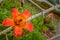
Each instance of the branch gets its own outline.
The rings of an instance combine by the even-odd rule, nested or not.
[[[31,0],[27,0],[29,1],[38,7],[39,9],[44,10],[44,9]]]
[[[11,27],[10,27],[6,29],[1,32],[0,31],[0,36],[2,34],[6,34],[8,32],[13,28]]]
[[[55,5],[57,6],[54,6],[48,9],[41,12],[30,17],[27,21],[31,20],[43,14],[45,15],[47,13],[55,9],[60,7],[60,5]]]
[[[26,20],[29,21],[41,15],[43,14],[41,13],[45,14],[55,9],[55,8],[59,8],[60,6],[60,5],[55,5],[57,6],[54,6],[50,8],[39,13],[30,17],[30,18]],[[5,34],[11,30],[13,28],[11,27],[10,27],[6,29],[1,32],[0,31],[0,35]]]
[[[56,38],[60,36],[60,34],[56,35],[51,38],[46,40],[54,40],[52,39]]]
[[[6,33],[6,40],[8,40],[8,35]]]
[[[55,6],[49,2],[50,1],[44,0],[36,0],[38,1],[45,2],[51,5],[51,6]]]
[[[3,1],[5,0],[0,0],[0,3]]]

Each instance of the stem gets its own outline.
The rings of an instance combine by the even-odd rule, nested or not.
[[[8,35],[6,33],[6,40],[8,40]]]
[[[57,6],[54,6],[50,8],[39,13],[30,17],[30,18],[26,20],[29,21],[43,14],[41,13],[44,13],[44,15],[49,12],[55,9],[55,8],[59,8],[60,6],[60,5],[55,5]],[[11,27],[10,27],[6,29],[1,32],[0,31],[0,35],[5,34],[11,30],[13,28]]]

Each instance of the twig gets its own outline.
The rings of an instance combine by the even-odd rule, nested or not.
[[[55,6],[49,2],[50,1],[44,0],[36,0],[38,1],[45,2],[51,5],[51,6]]]
[[[44,1],[47,3],[51,5],[51,6],[55,6],[48,1]]]
[[[8,40],[8,35],[6,33],[6,40]]]
[[[0,0],[0,3],[3,1],[5,0]]]
[[[55,8],[59,8],[60,6],[60,5],[55,5],[57,6],[54,6],[50,8],[39,13],[30,17],[27,21],[31,20],[41,15],[42,15],[42,13],[45,15],[47,13],[55,9]]]
[[[31,18],[27,19],[27,21],[31,20],[41,15],[42,15],[42,13],[46,14],[47,13],[55,9],[55,8],[59,8],[60,6],[60,5],[55,5],[57,6],[54,6],[50,8],[39,13],[30,17]],[[11,30],[13,28],[11,27],[10,27],[6,29],[1,32],[0,31],[0,35],[5,34]]]
[[[13,28],[11,27],[10,27],[6,29],[1,32],[0,31],[0,36],[2,34],[6,34],[8,32]]]
[[[31,0],[28,0],[39,8],[39,9],[44,10],[44,9]]]
[[[53,37],[49,39],[46,40],[52,40],[57,37],[60,36],[60,34],[56,35]]]

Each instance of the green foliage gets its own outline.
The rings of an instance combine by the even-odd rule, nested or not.
[[[6,18],[11,18],[11,11],[12,7],[14,7],[19,8],[17,9],[21,12],[25,10],[29,10],[32,14],[33,15],[39,13],[41,10],[36,7],[36,6],[29,2],[30,1],[25,0],[25,3],[23,7],[21,7],[21,5],[20,0],[5,0],[1,3],[0,4],[1,4],[0,9],[1,7],[0,12],[0,23],[2,23],[2,21]],[[46,40],[46,38],[42,35],[41,34],[38,30],[39,28],[43,26],[43,17],[41,16],[37,18],[32,20],[31,22],[33,23],[34,27],[34,31],[32,32],[27,32],[28,36],[25,36],[24,34],[20,37],[19,38],[15,38],[13,35],[13,30],[9,31],[7,34],[8,40]],[[6,34],[0,36],[0,40],[6,40]],[[0,26],[0,31],[1,31],[7,28],[7,27]],[[45,32],[44,26],[43,29]],[[37,21],[37,19],[38,19],[38,20]]]
[[[35,30],[39,30],[41,32],[45,32],[49,29],[44,25],[44,20],[43,16],[40,16],[30,21],[33,23]]]
[[[46,23],[44,23],[46,27],[47,27],[52,31],[50,32],[56,33],[56,31],[58,23],[59,18],[55,15],[52,19],[52,16],[51,18],[47,17],[45,17],[45,21],[44,22]],[[57,15],[57,12],[53,12],[56,13]],[[47,16],[50,14],[46,15]],[[54,11],[55,11],[55,10],[54,9]]]
[[[53,12],[59,16],[60,16],[60,10],[53,10]]]
[[[16,0],[4,0],[4,3],[3,1],[1,5],[3,6],[0,6],[4,9],[8,9],[9,10],[13,7],[18,7],[19,8],[21,6],[20,1]],[[17,4],[18,4],[18,5],[17,6]]]
[[[40,16],[30,21],[33,23],[34,27],[34,28],[38,29],[43,26],[43,18],[44,17]],[[37,19],[38,19],[38,20],[37,21]]]
[[[48,23],[50,24],[46,24],[47,26],[53,30],[56,29],[54,24],[52,23]]]
[[[43,32],[45,32],[49,29],[44,25],[38,29],[40,30],[38,31]]]
[[[13,35],[13,31],[10,31],[7,35],[9,36],[7,36],[9,40],[46,40],[46,39],[41,33],[36,30],[34,30],[34,31],[27,34],[27,36],[25,35],[24,37],[24,33],[21,37],[15,38]],[[1,35],[0,38],[0,40],[4,40],[3,39],[5,40],[6,39],[6,35]],[[3,38],[2,39],[2,37],[3,37]]]
[[[33,23],[34,26],[34,31],[32,32],[24,31],[23,34],[21,37],[16,38],[13,36],[13,30],[10,31],[7,33],[7,36],[9,40],[46,40],[45,36],[42,35],[41,32],[46,32],[48,29],[48,27],[51,28],[53,31],[52,32],[56,32],[56,30],[55,30],[56,28],[55,28],[55,24],[49,23],[47,21],[46,24],[44,25],[44,19],[43,16],[40,16],[30,21]],[[37,8],[36,6],[29,2],[28,0],[24,0],[25,1],[25,4],[23,5],[23,7],[21,7],[21,3],[20,3],[20,0],[4,0],[2,3],[0,3],[0,23],[2,23],[3,20],[6,18],[11,18],[11,9],[12,9],[12,7],[15,7],[18,8],[19,12],[23,12],[24,10],[29,10],[31,12],[32,15],[34,15],[40,12],[40,11],[43,11]],[[43,6],[43,8],[48,8],[51,7],[50,5],[47,4],[47,3],[43,3],[43,2],[42,3],[39,3],[40,5]],[[0,40],[6,40],[6,34],[0,36]],[[0,25],[0,31],[1,31],[7,28],[8,28]],[[58,13],[58,15],[60,14],[59,11],[56,11]],[[27,33],[27,35],[24,34],[24,33]],[[47,7],[45,7],[46,5]],[[43,5],[42,4],[43,3]]]
[[[0,40],[5,40],[6,39],[6,35],[1,35],[0,38]]]
[[[36,30],[34,31],[33,32],[28,34],[28,36],[22,36],[19,38],[15,38],[12,40],[46,40],[46,39],[43,35],[42,36],[40,32],[37,32]]]

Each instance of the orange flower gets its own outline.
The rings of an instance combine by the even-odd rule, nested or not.
[[[29,11],[25,11],[19,14],[18,10],[15,8],[13,8],[12,11],[12,18],[11,19],[9,18],[4,19],[2,23],[3,26],[12,26],[14,29],[14,36],[17,37],[21,36],[23,32],[23,29],[27,30],[31,32],[33,31],[33,25],[29,22],[26,21],[26,19],[28,19],[31,15]]]

